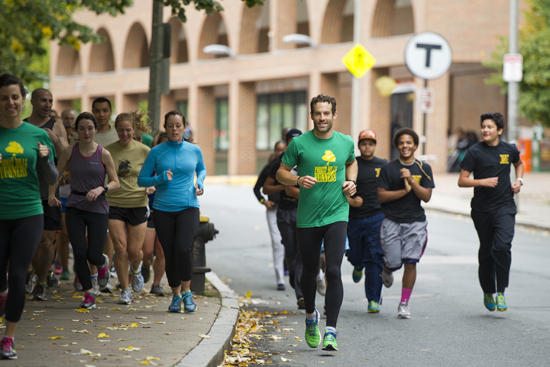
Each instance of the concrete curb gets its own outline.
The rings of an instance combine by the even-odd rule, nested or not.
[[[224,356],[224,351],[229,349],[231,341],[234,335],[239,313],[239,304],[235,293],[225,284],[221,280],[214,272],[206,273],[206,277],[220,293],[221,297],[221,307],[218,315],[212,327],[207,335],[211,337],[210,339],[204,339],[175,366],[178,367],[215,367],[220,364]]]

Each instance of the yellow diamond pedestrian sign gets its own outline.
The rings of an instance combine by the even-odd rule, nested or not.
[[[369,70],[373,67],[376,61],[375,59],[362,45],[358,44],[343,58],[343,62],[351,73],[357,77],[360,78]]]

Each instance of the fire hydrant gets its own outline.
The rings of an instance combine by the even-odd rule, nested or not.
[[[194,239],[192,251],[193,273],[191,284],[191,291],[197,294],[204,294],[205,290],[205,273],[209,272],[212,270],[206,266],[205,243],[215,238],[219,231],[215,229],[214,224],[209,222],[209,217],[201,215],[200,218],[200,223]]]

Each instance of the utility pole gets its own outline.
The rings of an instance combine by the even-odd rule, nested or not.
[[[161,104],[162,82],[163,41],[164,32],[163,21],[163,10],[164,6],[162,2],[154,0],[153,3],[152,28],[152,34],[150,48],[150,76],[148,98],[149,122],[153,131],[158,131],[159,127]]]
[[[351,128],[351,135],[354,140],[358,136],[360,127],[361,105],[361,82],[360,78],[354,76],[352,79],[352,106],[351,117],[352,121]],[[354,45],[357,45],[361,43],[361,2],[364,0],[355,0],[354,5],[354,22],[353,37]]]
[[[516,143],[519,136],[518,128],[519,122],[518,106],[519,86],[518,82],[508,82],[508,140],[512,143]],[[510,0],[509,48],[509,53],[514,54],[518,53],[518,0]]]

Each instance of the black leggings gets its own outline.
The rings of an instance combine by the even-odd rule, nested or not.
[[[200,216],[198,208],[190,208],[176,212],[168,212],[155,209],[153,220],[158,238],[164,251],[166,261],[165,266],[166,274],[170,288],[175,288],[180,286],[182,281],[191,281],[193,272],[192,265],[191,250],[195,235],[198,229]]]
[[[343,285],[341,277],[341,266],[345,249],[347,226],[347,222],[337,222],[320,227],[302,228],[297,228],[299,250],[301,254],[303,270],[300,284],[304,297],[307,314],[315,312],[315,299],[317,286],[316,279],[319,269],[320,255],[321,245],[324,238],[324,246],[326,261],[326,270],[327,286],[325,298],[325,304],[327,320],[326,325],[332,327],[336,327],[338,317],[343,298]]]
[[[92,285],[88,263],[97,266],[101,266],[105,265],[105,260],[103,254],[107,234],[108,224],[108,214],[102,214],[86,211],[72,207],[66,207],[66,224],[69,238],[73,248],[75,267],[76,272],[84,290],[92,289]],[[86,232],[88,236],[88,242],[86,242]]]
[[[5,291],[9,287],[9,294],[5,306],[5,320],[12,322],[19,322],[25,305],[25,284],[26,274],[35,252],[38,246],[42,233],[44,218],[42,214],[34,216],[10,220],[0,220],[0,292]],[[9,277],[7,280],[5,275],[9,271]],[[9,261],[9,269],[7,268]]]

